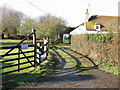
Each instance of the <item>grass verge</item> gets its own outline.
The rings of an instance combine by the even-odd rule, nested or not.
[[[71,67],[77,70],[82,70],[86,68],[81,68],[81,67],[77,65],[77,63],[74,59],[70,58],[68,60],[68,57],[66,55],[62,54],[62,50],[65,50],[63,49],[57,49],[57,51],[66,61]],[[82,65],[81,64],[81,66],[82,66]]]
[[[98,64],[100,69],[106,72],[109,72],[114,74],[115,75],[120,75],[119,64],[120,63],[112,62],[108,60],[105,62],[104,60],[104,62],[101,60],[94,60],[96,64]],[[99,66],[99,64],[100,64],[100,65]]]
[[[54,46],[70,46],[70,44],[64,43],[60,43],[56,44],[51,44]]]

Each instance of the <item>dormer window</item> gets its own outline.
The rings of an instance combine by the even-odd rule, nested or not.
[[[96,29],[99,29],[99,26],[96,26]]]
[[[101,31],[100,30],[101,25],[94,25],[94,27],[97,31]]]

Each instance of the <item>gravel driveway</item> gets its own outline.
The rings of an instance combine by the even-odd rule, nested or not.
[[[81,57],[83,57],[84,56],[75,53],[71,51],[70,51],[68,47],[59,47],[58,49],[64,48],[64,51],[62,51],[62,54],[69,58],[70,59],[76,59],[76,61],[82,63],[82,64],[86,64],[87,67],[86,68],[82,70],[77,70],[71,67],[71,65],[67,63],[63,57],[55,50],[57,49],[53,49],[54,51],[54,56],[56,57],[57,65],[57,66],[53,73],[50,74],[52,75],[46,76],[42,76],[39,81],[39,83],[24,85],[24,86],[22,85],[16,88],[113,88],[119,90],[118,88],[119,88],[118,84],[119,84],[118,76],[114,75],[110,73],[107,73],[103,71],[98,68],[94,68],[94,62],[92,67],[91,65],[90,67],[91,63],[90,65],[88,64],[92,61],[89,61],[85,63],[85,61],[81,61]],[[83,58],[87,59],[86,57]],[[88,69],[85,69],[87,68],[88,66]]]

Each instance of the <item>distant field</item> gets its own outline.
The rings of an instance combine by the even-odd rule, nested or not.
[[[1,47],[8,46],[13,46],[20,42],[21,41],[23,40],[17,40],[7,39],[3,39],[1,40],[0,41],[0,47],[3,46]],[[22,43],[25,43],[32,44],[33,41],[31,40],[26,40]],[[37,42],[43,42],[41,40],[37,40]]]

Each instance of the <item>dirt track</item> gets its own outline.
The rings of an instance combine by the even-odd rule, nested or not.
[[[60,55],[59,54],[54,48],[53,51],[54,49],[54,54],[53,54],[56,59],[55,59],[57,64],[56,67],[56,68],[52,74],[48,76],[43,76],[40,78],[39,83],[24,85],[26,86],[20,86],[16,88],[117,88],[119,87],[118,84],[119,83],[118,76],[116,76],[110,73],[107,73],[98,69],[94,67],[94,62],[93,62],[87,59],[89,59],[84,56],[69,50],[69,48],[67,47],[59,47],[58,49],[64,48],[64,51],[62,51],[62,55],[63,53],[67,58],[71,59],[75,59],[77,63],[78,65],[78,63],[84,66],[86,66],[85,69],[81,70],[76,70],[71,67],[70,64],[66,63],[65,59]],[[88,63],[92,63],[93,65],[90,64]]]

